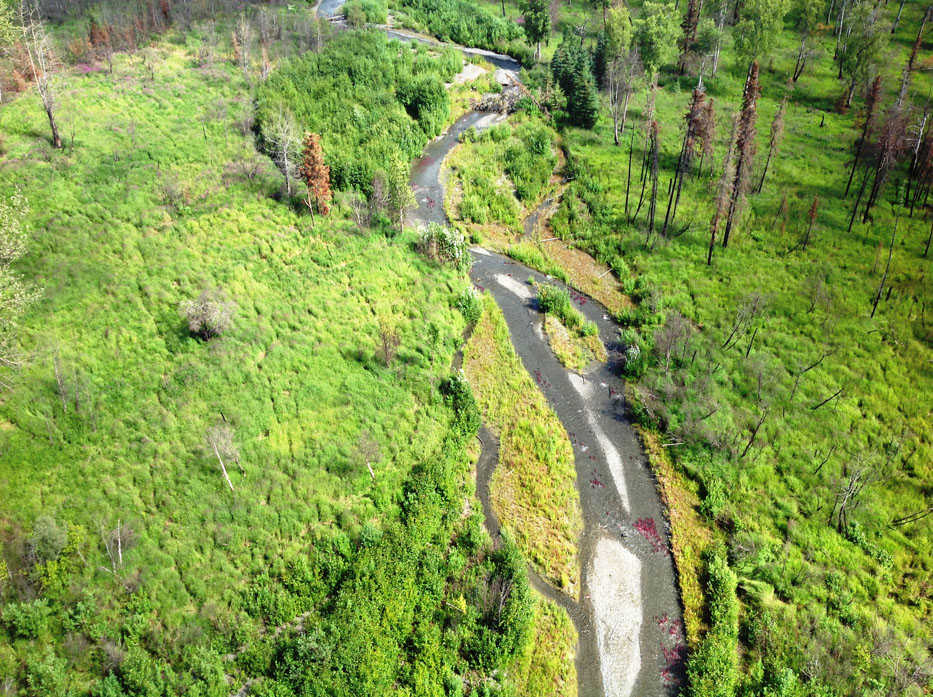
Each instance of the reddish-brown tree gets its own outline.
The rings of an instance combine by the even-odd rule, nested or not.
[[[716,133],[715,110],[714,101],[711,97],[705,104],[702,115],[698,136],[700,143],[701,152],[697,172],[702,176],[703,165],[704,159],[709,159],[711,177],[714,165],[714,152]]]
[[[332,196],[330,185],[330,167],[324,163],[324,156],[320,141],[320,135],[313,133],[306,133],[303,146],[302,159],[299,169],[300,174],[308,189],[306,203],[313,216],[315,206],[323,215],[329,214],[329,206]]]
[[[735,154],[736,160],[734,178],[722,241],[722,246],[727,248],[731,231],[734,226],[735,216],[740,207],[745,195],[756,149],[756,135],[757,101],[760,92],[759,83],[759,67],[757,61],[753,61],[749,69],[743,95],[743,103],[737,128]]]
[[[736,145],[736,133],[738,125],[738,114],[733,118],[728,151],[724,160],[723,171],[719,181],[715,203],[715,208],[710,227],[710,239],[707,257],[707,264],[711,265],[714,248],[720,224],[728,209],[732,196],[732,189],[734,181],[734,156]]]

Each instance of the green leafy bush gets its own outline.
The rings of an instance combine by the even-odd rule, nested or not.
[[[441,384],[441,391],[454,413],[454,427],[457,432],[464,437],[473,437],[480,427],[480,417],[475,398],[465,378],[461,375],[455,373]]]
[[[47,632],[50,616],[50,608],[44,598],[30,602],[18,603],[9,603],[3,608],[2,615],[3,622],[11,636],[27,639],[34,639]]]
[[[494,51],[505,52],[522,36],[522,31],[516,23],[500,17],[483,7],[465,0],[399,0],[398,6],[416,23],[441,40]]]
[[[467,241],[458,230],[432,222],[420,230],[417,242],[418,250],[430,259],[462,269],[469,266],[469,254]]]
[[[582,336],[591,336],[597,334],[597,329],[594,323],[587,321],[582,314],[573,304],[567,291],[555,285],[545,284],[538,287],[538,306],[542,312],[553,315],[559,319],[564,326]]]
[[[699,647],[689,659],[687,668],[690,696],[695,697],[733,697],[738,679],[738,620],[737,577],[729,567],[724,550],[717,547],[710,551],[707,560],[707,576],[706,593],[710,627]]]
[[[349,24],[354,27],[360,27],[366,24],[383,24],[387,23],[387,6],[384,0],[348,0],[343,7],[343,14]]]
[[[264,142],[271,142],[271,128],[275,117],[283,107],[294,116],[301,129],[319,133],[334,189],[352,188],[370,194],[375,173],[395,161],[409,162],[421,152],[425,144],[440,131],[449,116],[449,99],[443,85],[462,67],[462,57],[452,49],[442,51],[439,58],[432,57],[424,46],[388,40],[382,32],[374,31],[345,31],[326,44],[319,53],[309,52],[283,63],[258,87],[256,117]]]
[[[480,318],[482,314],[482,303],[479,294],[472,286],[465,289],[458,297],[455,304],[457,308],[463,315],[468,325],[474,325]]]

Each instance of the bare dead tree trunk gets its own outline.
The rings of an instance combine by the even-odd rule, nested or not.
[[[222,458],[218,450],[216,443],[212,442],[212,448],[214,453],[218,460],[223,476],[231,491],[234,491],[234,488],[230,479],[226,468]]]
[[[626,182],[625,204],[624,211],[626,219],[628,219],[629,211],[629,199],[631,179],[632,158],[634,143],[635,131],[634,122],[631,128],[630,146],[628,156],[628,162]],[[931,227],[931,233],[933,233],[933,227]]]
[[[891,32],[892,35],[895,34],[901,18],[902,13],[906,0],[901,0],[896,17],[892,25]]]
[[[897,98],[895,102],[895,109],[901,109],[908,90],[917,55],[922,42],[922,38],[926,23],[928,22],[933,14],[933,3],[925,11],[914,43],[906,65],[903,72],[901,84]]]
[[[41,20],[37,6],[31,6],[24,3],[21,10],[22,33],[34,82],[50,124],[53,148],[60,150],[63,146],[55,118],[56,100],[52,83],[52,78],[55,67],[55,58],[52,51],[51,40]]]
[[[891,262],[893,255],[893,250],[898,223],[898,219],[896,217],[895,220],[889,247],[889,252],[884,272],[877,291],[874,298],[870,318],[874,317],[884,288],[889,271]]]
[[[750,437],[744,449],[739,458],[740,459],[744,459],[744,458],[753,445],[761,428],[767,417],[769,412],[768,412],[767,408],[761,415],[757,423],[753,429]]]

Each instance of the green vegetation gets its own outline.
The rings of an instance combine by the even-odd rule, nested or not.
[[[485,296],[483,314],[464,349],[463,370],[475,393],[484,422],[500,437],[499,463],[490,486],[493,507],[502,525],[514,538],[517,545],[540,573],[574,597],[579,591],[579,567],[577,541],[582,528],[582,514],[575,486],[576,477],[572,448],[566,432],[514,352],[506,323],[497,305],[489,296]]]
[[[606,350],[597,334],[582,335],[576,331],[571,331],[555,316],[548,314],[544,320],[544,330],[553,351],[556,356],[564,366],[581,373],[585,371],[596,362],[605,362],[607,358]]]
[[[577,679],[575,661],[575,652],[577,640],[576,631],[568,614],[554,603],[539,596],[534,611],[535,633],[526,646],[524,653],[518,657],[512,669],[518,697],[577,697]]]
[[[388,18],[387,13],[387,6],[384,0],[350,0],[342,6],[343,14],[350,26],[357,28],[362,27],[368,24],[377,24],[381,25],[386,24]]]
[[[738,657],[737,653],[739,606],[736,595],[737,577],[728,564],[723,549],[711,549],[707,563],[707,586],[706,591],[710,623],[709,628],[695,653],[690,657],[688,665],[688,676],[691,694],[712,697],[728,697],[734,694],[738,676],[737,669]]]
[[[573,304],[567,291],[555,285],[546,284],[538,287],[537,301],[540,310],[545,313],[554,315],[568,329],[576,332],[582,336],[596,335],[596,327],[594,323],[586,321],[582,314]]]
[[[595,323],[586,320],[580,311],[574,307],[566,290],[551,284],[538,285],[537,300],[539,309],[545,314],[544,328],[552,349],[563,365],[579,372],[583,371],[596,361],[605,361],[607,356],[605,348],[600,340]]]
[[[272,143],[278,115],[284,110],[291,114],[303,129],[322,134],[322,144],[334,187],[340,189],[353,188],[368,194],[372,193],[374,176],[395,161],[407,163],[418,155],[429,140],[440,133],[450,117],[450,101],[444,86],[462,67],[460,53],[450,49],[440,50],[440,55],[421,44],[390,41],[378,30],[339,33],[320,53],[310,52],[284,62],[257,90],[257,123],[266,141]]]
[[[929,526],[891,527],[892,522],[927,506],[922,482],[930,478],[930,375],[922,366],[930,354],[929,332],[918,310],[926,293],[918,284],[929,262],[922,257],[929,223],[902,217],[896,250],[891,301],[872,320],[870,303],[883,275],[893,220],[890,209],[875,208],[873,223],[845,232],[854,196],[843,202],[854,117],[827,111],[840,91],[828,59],[813,61],[793,92],[783,85],[793,67],[795,40],[782,34],[762,78],[757,149],[765,152],[769,122],[787,94],[786,136],[761,194],[750,195],[736,237],[725,251],[717,243],[712,268],[705,263],[713,201],[707,172],[685,183],[675,235],[653,238],[645,249],[647,201],[635,221],[625,216],[627,149],[612,146],[611,121],[605,119],[591,132],[570,130],[563,134],[576,176],[551,224],[555,233],[611,264],[619,258],[634,274],[623,282],[638,308],[621,316],[636,329],[626,337],[633,360],[626,373],[639,379],[634,405],[640,417],[682,445],[671,449],[677,467],[698,483],[707,520],[729,547],[729,561],[740,577],[745,673],[762,689],[789,674],[795,676],[794,694],[848,693],[854,680],[866,690],[904,680],[901,659],[917,666],[929,637],[930,602],[918,584],[930,571]],[[689,94],[678,80],[668,79],[656,95],[656,118],[664,125],[661,141],[662,184],[674,171]],[[745,72],[724,53],[725,66],[705,83],[716,99],[719,159],[725,153],[729,111],[737,107]],[[852,525],[839,525],[838,504],[854,477],[868,477]],[[629,217],[637,209],[643,122],[637,124]],[[821,195],[813,242],[803,246],[814,191]]]
[[[516,118],[511,125],[498,125],[478,133],[472,129],[465,132],[461,138],[461,145],[452,152],[445,164],[450,173],[448,188],[456,199],[456,220],[482,225],[493,222],[507,226],[515,231],[520,230],[521,212],[541,199],[548,189],[551,173],[556,164],[555,133],[544,125],[529,119]]]
[[[453,694],[483,685],[493,694],[511,689],[508,667],[528,654],[536,607],[525,576],[525,561],[508,540],[493,551],[477,517],[462,517],[470,469],[464,453],[480,421],[469,389],[446,376],[471,307],[462,273],[416,254],[417,236],[409,232],[390,238],[356,223],[358,197],[340,193],[330,215],[310,219],[299,207],[276,201],[283,177],[253,146],[248,81],[239,64],[201,64],[199,41],[173,43],[152,45],[141,55],[114,54],[113,71],[67,72],[68,89],[59,100],[66,148],[52,151],[41,103],[32,92],[0,107],[5,152],[0,157],[0,200],[21,189],[29,203],[22,227],[31,237],[15,272],[43,291],[22,317],[15,347],[24,358],[0,404],[0,534],[0,673],[20,695],[126,697],[229,694],[247,682],[257,695]],[[398,75],[444,75],[419,53],[365,35],[348,35],[310,60],[333,67],[362,45],[391,56]],[[325,143],[359,147],[375,159],[377,151],[316,120]],[[391,102],[396,127],[422,143],[428,135]],[[286,80],[271,77],[261,102],[268,107]],[[391,326],[395,342],[392,358],[383,351],[385,325]],[[296,102],[296,116],[318,118],[316,107]]]
[[[394,0],[392,7],[394,16],[403,26],[430,34],[443,41],[452,42],[460,45],[485,49],[520,57],[528,52],[519,41],[523,33],[517,24],[497,16],[492,12],[478,7],[468,0]]]

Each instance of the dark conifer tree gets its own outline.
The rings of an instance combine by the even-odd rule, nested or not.
[[[688,64],[697,36],[697,32],[702,4],[702,0],[688,0],[686,12],[682,25],[683,31],[683,36],[680,43],[680,55],[678,61],[678,70],[682,75],[686,72]]]

